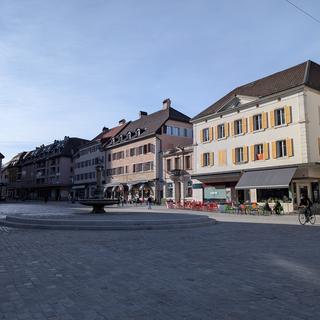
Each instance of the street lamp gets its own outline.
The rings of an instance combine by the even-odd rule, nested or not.
[[[183,146],[178,145],[177,147],[180,151],[181,149],[182,155],[182,170],[180,176],[180,177],[182,181],[183,195],[183,200],[182,198],[183,204],[184,206],[185,200],[185,189],[184,174],[185,170],[184,155],[185,147]],[[180,192],[182,191],[181,189]]]

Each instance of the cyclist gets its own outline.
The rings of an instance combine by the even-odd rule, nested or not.
[[[306,194],[302,194],[302,197],[300,203],[300,207],[304,208],[304,213],[306,218],[306,222],[308,222],[310,218],[311,214],[312,201],[311,203],[311,201]]]

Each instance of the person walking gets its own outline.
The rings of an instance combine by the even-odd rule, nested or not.
[[[150,195],[147,200],[148,208],[149,210],[152,209],[152,198]]]

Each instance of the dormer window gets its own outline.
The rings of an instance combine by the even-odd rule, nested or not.
[[[130,132],[128,132],[127,137],[129,139],[131,139],[132,133]]]
[[[120,143],[123,139],[123,135],[120,135],[119,137],[119,141]]]
[[[114,136],[111,140],[111,144],[114,144],[115,143],[115,139]]]
[[[137,136],[140,136],[141,132],[141,129],[137,129],[136,132]]]

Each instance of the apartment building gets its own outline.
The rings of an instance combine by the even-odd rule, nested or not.
[[[103,172],[106,172],[105,161],[105,155],[106,151],[101,148],[101,143],[108,143],[110,139],[121,132],[127,124],[124,119],[119,121],[119,125],[111,129],[104,127],[101,133],[89,142],[81,147],[75,154],[73,158],[74,173],[73,180],[72,195],[74,199],[78,199],[91,198],[95,196],[96,186],[96,171],[98,165],[103,167]],[[105,173],[103,176],[102,183],[105,183]]]
[[[20,153],[14,157],[6,164],[5,173],[7,184],[7,194],[8,198],[17,199],[36,199],[59,200],[66,200],[71,192],[73,171],[72,157],[79,147],[88,142],[88,140],[66,137],[62,140],[55,140],[52,144],[46,145],[42,145],[34,150]]]
[[[193,196],[193,187],[191,175],[193,174],[193,146],[178,146],[163,153],[164,182],[164,197],[167,201],[171,200],[177,203],[183,203],[186,201],[191,201]]]
[[[189,117],[171,107],[171,103],[170,99],[163,100],[163,108],[160,110],[151,114],[147,114],[147,112],[140,111],[138,119],[129,123],[126,128],[104,145],[106,152],[106,164],[107,172],[105,190],[106,197],[110,198],[123,196],[127,200],[138,200],[143,201],[147,196],[151,195],[157,202],[163,197],[163,179],[164,175],[162,163],[162,153],[176,146],[183,146],[192,144],[192,126],[189,121]]]
[[[195,166],[193,176],[194,190],[194,198],[198,200],[227,202],[234,201],[244,201],[259,202],[280,200],[292,206],[299,203],[302,193],[307,193],[313,201],[319,201],[320,157],[320,66],[311,60],[236,88],[199,114],[191,120],[194,126],[194,148]]]

